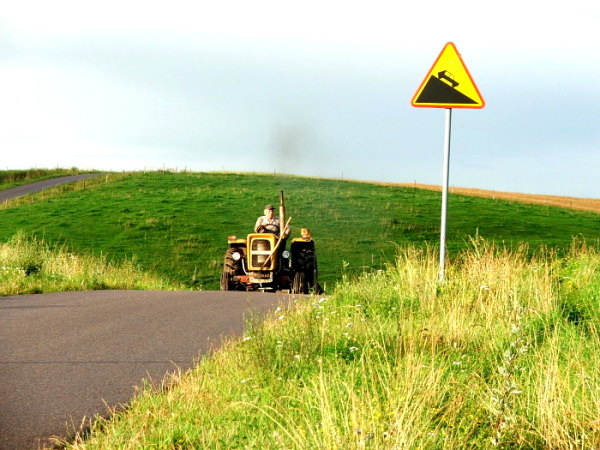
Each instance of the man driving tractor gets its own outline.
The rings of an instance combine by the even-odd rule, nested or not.
[[[271,233],[275,234],[277,238],[279,238],[280,232],[280,219],[274,216],[274,211],[275,209],[273,205],[266,205],[264,211],[264,215],[258,218],[255,225],[254,230],[257,233]],[[283,234],[282,239],[286,239],[290,235],[291,229],[288,225]]]

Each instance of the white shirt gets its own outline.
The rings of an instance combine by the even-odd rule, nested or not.
[[[262,216],[258,218],[254,228],[254,232],[258,232],[259,227],[264,227],[266,232],[272,233],[278,235],[280,231],[280,222],[279,218],[275,217],[270,221],[266,216]]]

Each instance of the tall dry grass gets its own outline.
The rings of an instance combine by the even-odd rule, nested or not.
[[[143,271],[137,266],[134,260],[128,260],[118,263],[108,262],[106,257],[97,257],[89,255],[78,255],[71,252],[64,246],[50,245],[42,240],[19,233],[5,243],[0,243],[0,296],[63,291],[109,289],[171,289],[175,288],[169,281]]]
[[[194,370],[169,380],[161,391],[147,390],[134,400],[127,412],[97,422],[90,438],[77,441],[75,448],[390,448],[511,448],[600,449],[600,378],[597,371],[600,366],[600,253],[577,243],[563,259],[545,251],[530,257],[524,247],[513,252],[475,238],[466,252],[448,267],[447,282],[438,285],[435,250],[399,249],[398,261],[384,270],[362,274],[357,280],[347,276],[332,296],[300,299],[288,309],[282,306],[264,323],[251,323],[244,338],[228,342],[222,350],[200,362]]]

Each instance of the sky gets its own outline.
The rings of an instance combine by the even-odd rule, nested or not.
[[[3,6],[0,16],[0,169],[71,167],[105,170],[140,170],[249,171],[390,182],[441,184],[444,148],[445,109],[412,107],[410,101],[445,44],[453,41],[486,103],[484,109],[453,109],[449,185],[502,191],[600,198],[600,119],[595,110],[600,103],[600,2],[594,0],[562,2],[509,0],[497,3],[477,1],[302,1],[120,1],[22,0]]]

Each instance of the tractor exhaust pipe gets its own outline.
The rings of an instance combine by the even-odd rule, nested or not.
[[[285,209],[284,196],[284,192],[280,190],[280,199],[279,214],[280,226],[286,223],[285,220]],[[284,230],[285,229],[280,229],[280,234],[283,234]]]

